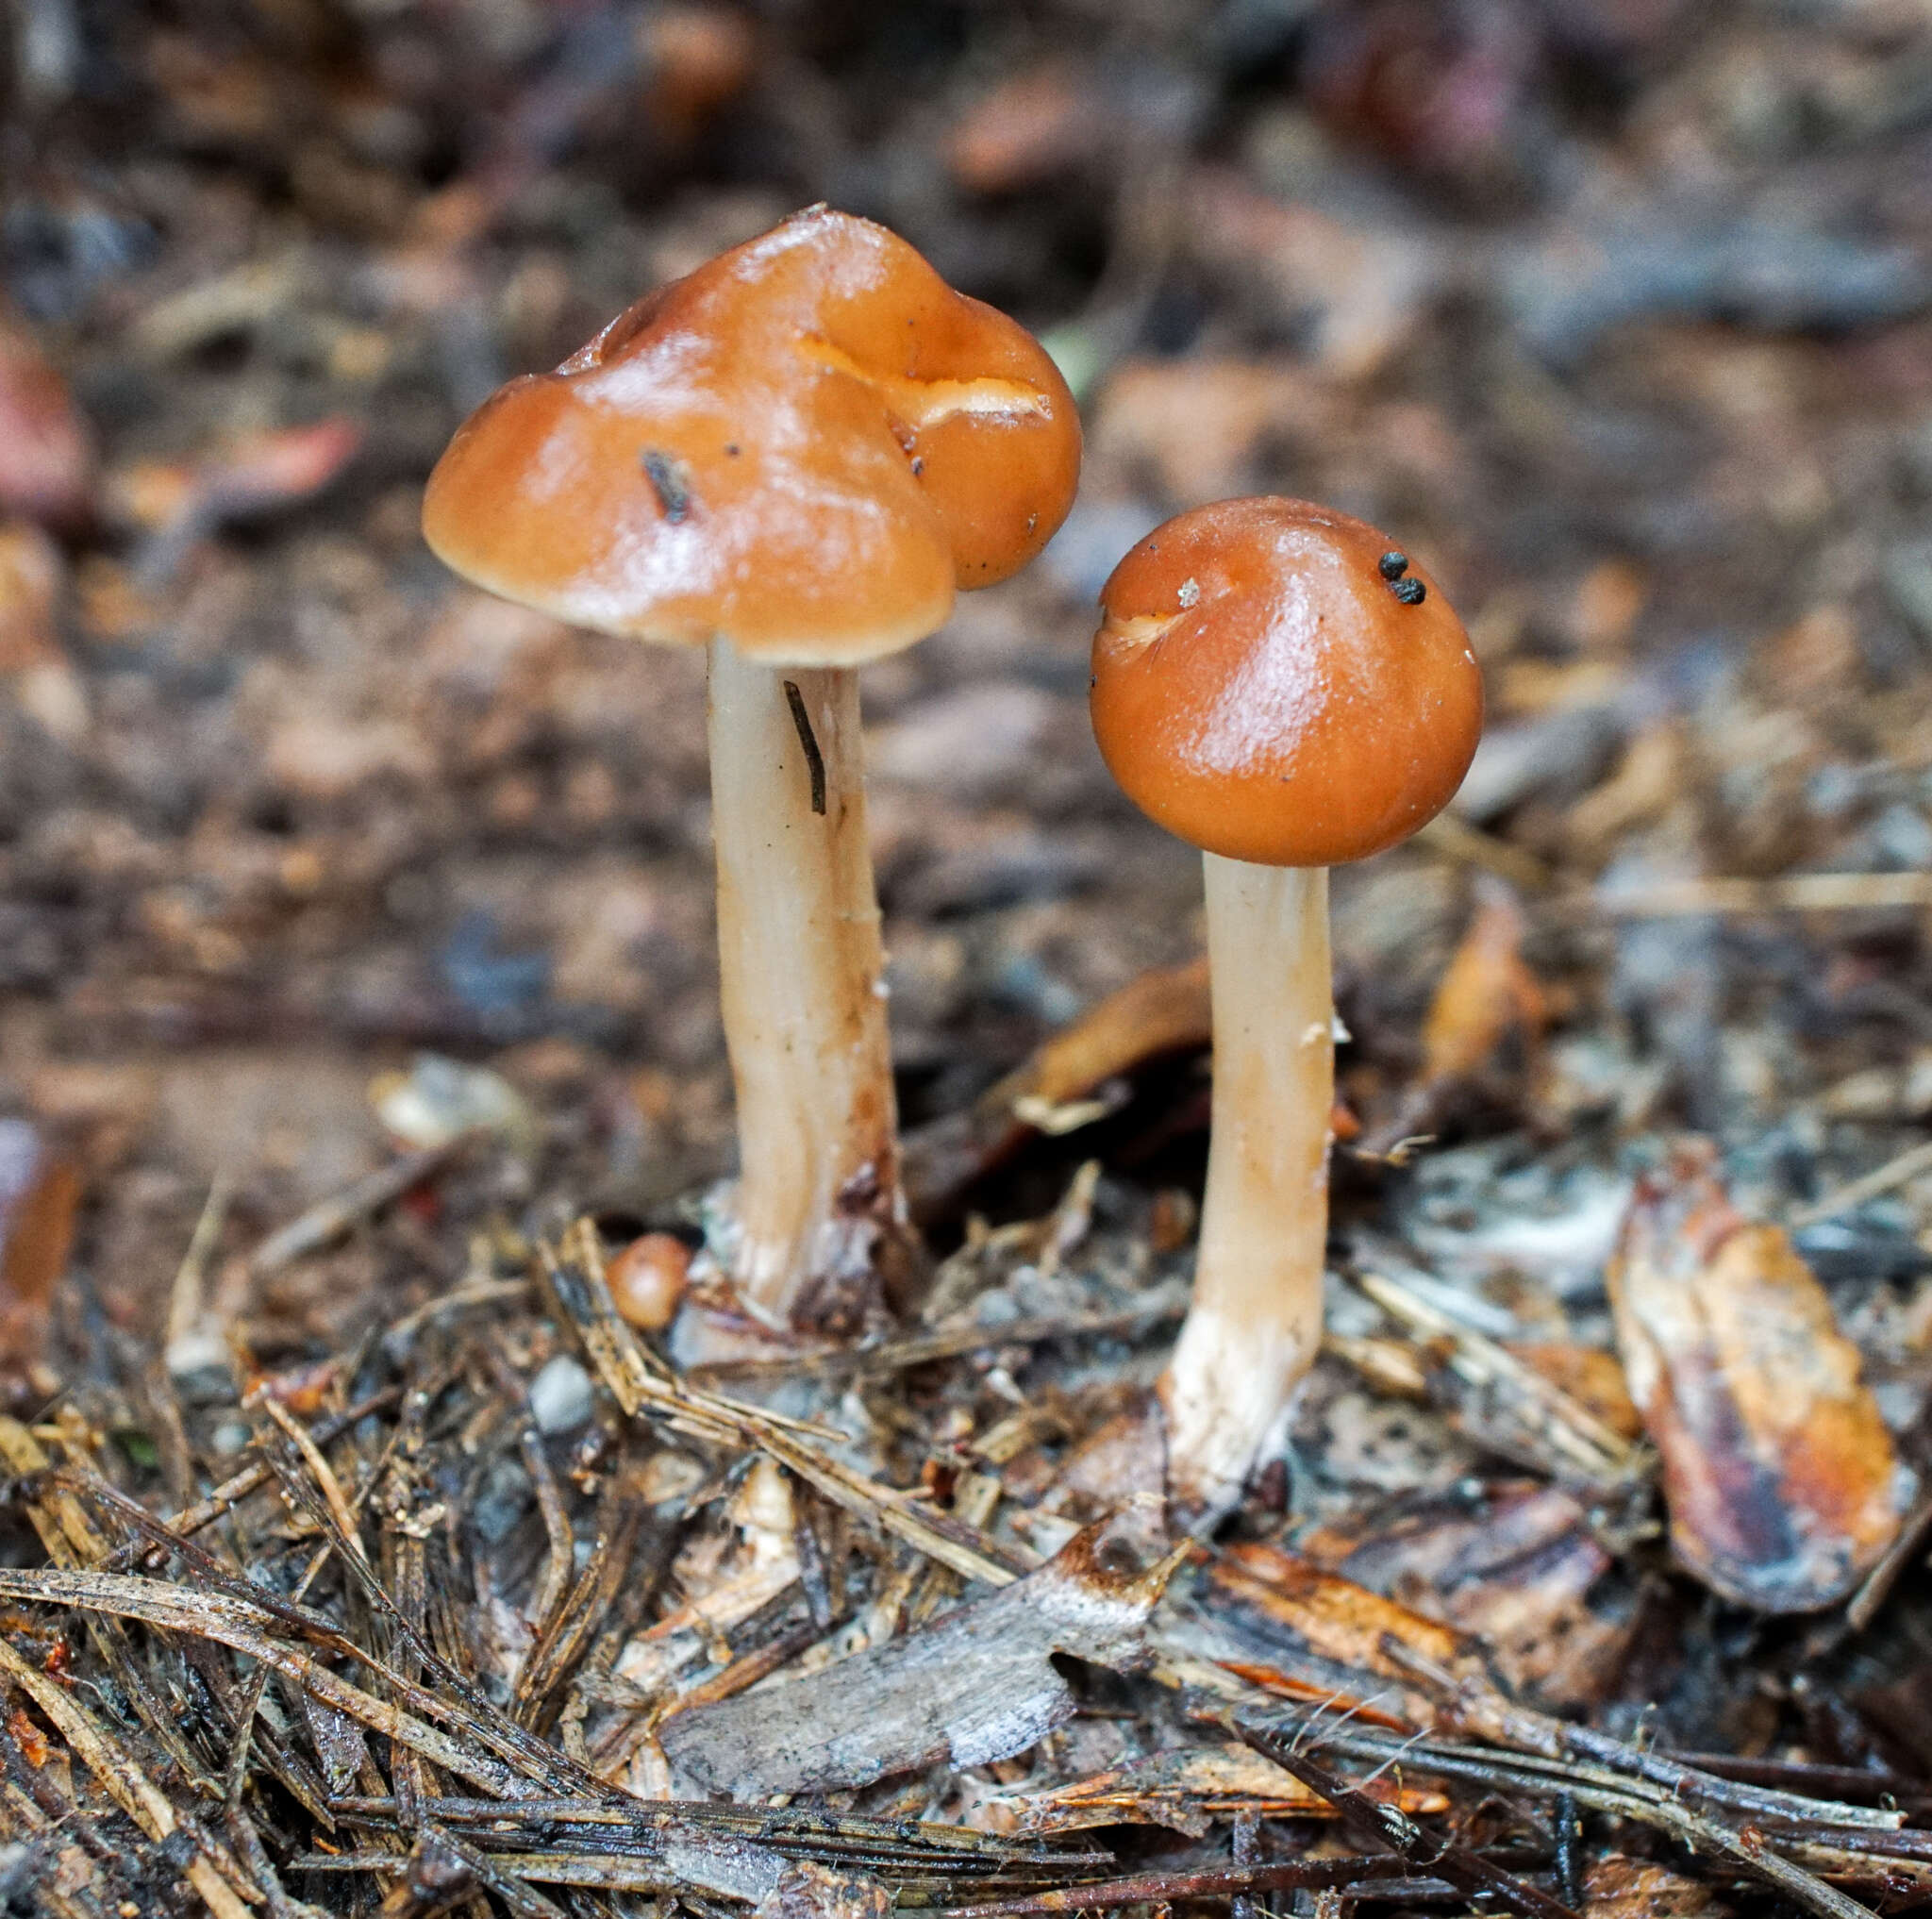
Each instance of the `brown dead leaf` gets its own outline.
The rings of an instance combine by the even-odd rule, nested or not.
[[[1506,1342],[1506,1350],[1596,1416],[1609,1429],[1631,1442],[1642,1435],[1643,1422],[1631,1399],[1621,1364],[1611,1352],[1565,1341]]]
[[[1090,79],[1059,63],[1050,63],[1003,79],[971,104],[943,144],[947,164],[958,183],[975,192],[1004,193],[1033,186],[1097,154],[1107,137],[1107,118]]]
[[[284,428],[249,436],[197,467],[198,492],[208,509],[219,519],[242,518],[261,510],[308,498],[331,482],[361,447],[365,429],[344,416],[333,416],[308,426]]]
[[[1591,1861],[1584,1879],[1586,1919],[1702,1919],[1702,1914],[1713,1919],[1730,1911],[1708,1887],[1669,1870],[1613,1852]]]
[[[1257,192],[1232,170],[1203,168],[1188,182],[1184,242],[1208,269],[1237,276],[1283,316],[1307,327],[1311,354],[1322,372],[1345,380],[1368,378],[1409,338],[1441,270],[1432,249],[1403,232],[1350,226],[1310,206],[1279,201]]]
[[[1581,865],[1596,867],[1633,828],[1662,818],[1672,806],[1680,803],[1692,781],[1689,749],[1681,723],[1662,720],[1637,734],[1614,772],[1570,809],[1564,822],[1564,835],[1571,857]]]
[[[45,1060],[34,1067],[26,1082],[26,1095],[35,1116],[57,1130],[92,1176],[107,1173],[125,1157],[153,1117],[158,1094],[158,1076],[146,1065],[91,1061]]]
[[[13,702],[54,738],[72,747],[85,734],[90,720],[86,688],[60,645],[54,625],[55,605],[66,570],[59,551],[37,525],[21,520],[0,526],[0,676],[5,676]]]
[[[1521,954],[1525,926],[1521,907],[1504,882],[1486,877],[1480,884],[1477,908],[1437,988],[1423,1028],[1424,1082],[1436,1087],[1473,1080],[1487,1073],[1507,1045],[1532,1056],[1541,1039],[1548,1013],[1542,986]]]
[[[1612,1559],[1591,1533],[1584,1504],[1558,1487],[1524,1481],[1490,1488],[1479,1499],[1457,1498],[1403,1517],[1358,1543],[1337,1570],[1471,1636],[1487,1648],[1504,1680],[1519,1694],[1530,1688],[1550,1707],[1594,1704],[1618,1675],[1635,1614],[1627,1604],[1602,1604],[1592,1591],[1612,1568]]]
[[[1493,1684],[1479,1647],[1458,1631],[1275,1546],[1243,1543],[1227,1547],[1210,1569],[1208,1584],[1215,1599],[1242,1610],[1267,1631],[1312,1660],[1311,1673],[1320,1679],[1334,1675],[1346,1691],[1363,1694],[1418,1726],[1434,1725],[1437,1711],[1429,1698],[1405,1686],[1407,1676],[1391,1648],[1406,1649],[1429,1666],[1455,1673],[1486,1691]]]
[[[679,4],[653,7],[644,16],[639,31],[646,68],[645,107],[650,123],[661,136],[678,144],[690,141],[718,110],[744,90],[756,71],[758,45],[751,20],[735,9],[712,5]]]
[[[1754,676],[1768,690],[1774,689],[1780,700],[1807,699],[1841,693],[1861,684],[1862,663],[1857,621],[1844,606],[1828,603],[1814,608],[1764,644],[1754,663]]]
[[[1072,1026],[1046,1042],[1022,1069],[1000,1086],[1010,1087],[1008,1102],[1025,1093],[1055,1107],[1079,1097],[1103,1081],[1163,1053],[1206,1044],[1211,1032],[1206,956],[1182,965],[1147,972],[1098,1003]]]
[[[1129,360],[1112,373],[1101,397],[1092,438],[1092,459],[1127,471],[1149,470],[1168,495],[1176,500],[1208,498],[1254,485],[1256,459],[1270,438],[1291,432],[1314,441],[1328,441],[1342,432],[1345,404],[1334,391],[1291,361],[1192,358],[1180,360]]]
[[[1370,1700],[1339,1693],[1334,1687],[1311,1682],[1272,1665],[1224,1659],[1217,1662],[1233,1675],[1278,1696],[1346,1715],[1350,1721],[1406,1734],[1415,1729],[1410,1721],[1382,1710]]]
[[[0,524],[0,674],[20,674],[60,657],[53,626],[54,605],[65,572],[59,550],[38,526],[24,520]]]
[[[1593,565],[1566,596],[1566,626],[1573,643],[1588,653],[1612,653],[1622,649],[1650,599],[1653,585],[1642,569],[1627,559],[1610,559]]]
[[[1640,1181],[1607,1275],[1619,1344],[1632,1396],[1659,1449],[1674,1551],[1687,1568],[1724,1597],[1770,1612],[1812,1611],[1843,1597],[1895,1537],[1909,1485],[1873,1397],[1861,1380],[1859,1355],[1836,1327],[1828,1299],[1782,1228],[1748,1221],[1729,1203],[1713,1143],[1692,1138],[1676,1143],[1662,1168]]]
[[[1108,1079],[1128,1073],[1159,1056],[1208,1045],[1211,1028],[1206,957],[1176,967],[1150,970],[1106,997],[982,1094],[971,1109],[909,1134],[905,1143],[905,1180],[916,1216],[929,1215],[979,1176],[1010,1157],[1038,1129],[1025,1116],[1046,1114],[1083,1098]]]
[[[60,376],[25,328],[0,314],[0,509],[65,527],[85,520],[91,511],[95,474],[92,440]]]
[[[148,75],[167,104],[174,134],[198,144],[245,145],[271,141],[286,124],[288,103],[277,85],[277,74],[266,60],[226,48],[219,55],[189,33],[163,31],[152,33],[146,49]]]
[[[192,462],[138,461],[111,475],[107,497],[113,516],[148,533],[134,565],[139,579],[149,583],[168,577],[188,547],[219,526],[246,521],[310,497],[330,484],[359,452],[365,437],[364,427],[343,416],[333,416],[310,425],[249,434]]]

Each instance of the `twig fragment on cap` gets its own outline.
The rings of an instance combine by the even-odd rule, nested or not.
[[[674,525],[681,524],[688,516],[691,503],[691,487],[680,465],[672,456],[658,449],[646,449],[641,456],[642,469],[658,498],[666,521]]]

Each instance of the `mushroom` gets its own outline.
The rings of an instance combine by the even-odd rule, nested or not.
[[[857,667],[925,638],[948,618],[956,591],[1002,580],[1039,552],[1072,505],[1081,445],[1074,400],[1044,350],[1012,320],[949,288],[911,246],[878,225],[814,207],[640,300],[552,373],[511,380],[463,424],[430,477],[423,513],[427,542],[456,571],[498,593],[606,633],[709,649],[711,767],[724,1022],[737,1093],[741,1178],[726,1260],[745,1306],[769,1324],[838,1319],[869,1295],[881,1241],[904,1229],[877,902],[865,830]]]
[[[1479,672],[1463,627],[1431,576],[1359,519],[1302,501],[1258,496],[1191,510],[1154,530],[1124,558],[1105,585],[1091,662],[1091,713],[1100,749],[1114,777],[1143,812],[1203,851],[1214,1047],[1212,1131],[1192,1304],[1160,1388],[1168,1425],[1169,1491],[1182,1511],[1210,1519],[1233,1504],[1320,1343],[1334,1043],[1326,868],[1382,851],[1424,826],[1453,795],[1477,746],[1484,705]]]

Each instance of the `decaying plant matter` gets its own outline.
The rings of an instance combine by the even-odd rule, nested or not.
[[[616,1307],[598,1233],[584,1220],[552,1246],[500,1241],[458,1288],[364,1337],[326,1365],[258,1377],[245,1401],[150,1402],[171,1446],[203,1453],[209,1433],[245,1418],[242,1450],[207,1496],[178,1505],[111,1403],[88,1387],[37,1429],[0,1420],[6,1502],[38,1535],[40,1562],[3,1570],[1,1806],[58,1914],[92,1919],[183,1881],[220,1919],[346,1908],[363,1884],[410,1911],[477,1896],[521,1919],[625,1911],[628,1897],[827,1919],[915,1907],[985,1918],[1325,1888],[1354,1901],[1421,1901],[1478,1891],[1525,1919],[1577,1910],[1605,1830],[1665,1851],[1615,1871],[1744,1876],[1811,1913],[1851,1919],[1863,1891],[1932,1894],[1932,1856],[1907,1816],[1932,1800],[1895,1777],[1679,1757],[1548,1714],[1501,1678],[1483,1642],[1272,1544],[1162,1550],[1158,1510],[1141,1505],[1081,1527],[1041,1467],[1106,1413],[1108,1395],[1055,1388],[1039,1415],[1014,1407],[948,1451],[929,1425],[984,1401],[986,1347],[1077,1357],[1096,1336],[1159,1349],[1159,1320],[1123,1310],[1136,1290],[1130,1247],[1095,1225],[1087,1176],[1057,1214],[977,1255],[982,1302],[1024,1282],[1053,1244],[1082,1310],[1035,1324],[953,1314],[902,1360],[846,1353],[785,1413],[677,1376]],[[847,1421],[852,1366],[895,1424],[855,1438]],[[1575,1445],[1593,1428],[1557,1389],[1526,1390],[1524,1419],[1569,1418]],[[1525,1571],[1502,1575],[1520,1623],[1557,1602]],[[1171,1834],[1155,1870],[1126,1832]]]

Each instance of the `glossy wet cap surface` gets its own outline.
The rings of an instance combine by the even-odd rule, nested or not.
[[[1124,792],[1159,825],[1208,852],[1266,865],[1326,866],[1367,857],[1408,837],[1452,798],[1474,753],[1484,715],[1480,674],[1462,625],[1432,576],[1386,534],[1351,516],[1304,501],[1261,497],[1220,502],[1181,515],[1153,531],[1122,560],[1101,592],[1104,621],[1093,641],[1091,714],[1102,755]]]
[[[424,533],[441,559],[479,585],[576,624],[672,643],[704,643],[717,636],[777,663],[850,663],[898,650],[942,625],[956,591],[991,584],[1020,569],[1051,538],[1072,503],[1081,451],[1076,409],[1050,358],[1016,322],[950,288],[911,246],[874,223],[814,208],[639,301],[555,372],[512,380],[463,424],[431,476],[425,503]]]

